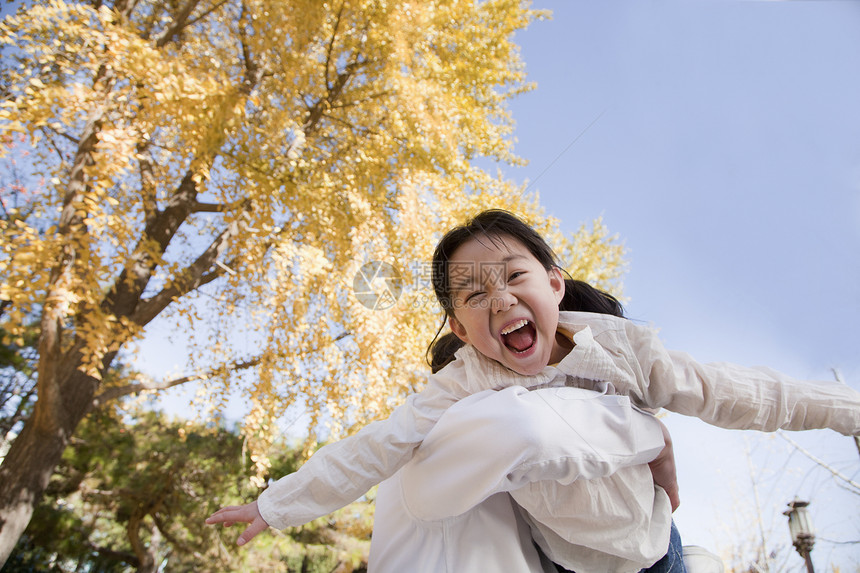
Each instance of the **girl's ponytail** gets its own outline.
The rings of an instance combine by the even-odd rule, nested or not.
[[[429,349],[429,364],[431,368],[431,372],[435,373],[454,360],[454,354],[465,344],[453,332],[449,332],[436,338]]]
[[[559,309],[563,311],[579,311],[613,315],[624,318],[624,309],[620,302],[613,296],[592,286],[585,282],[574,279],[565,279],[565,293],[559,304]]]

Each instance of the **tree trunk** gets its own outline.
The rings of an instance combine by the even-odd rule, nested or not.
[[[26,528],[31,518],[35,506],[45,489],[66,445],[66,440],[60,435],[50,435],[40,432],[35,423],[35,419],[31,417],[25,424],[20,434],[14,441],[0,468],[0,565],[5,564],[19,538]]]
[[[92,162],[106,108],[100,107],[91,117],[82,133],[69,174],[57,231],[63,238],[63,247],[52,269],[42,310],[38,348],[39,355],[36,403],[20,434],[14,441],[0,467],[0,568],[4,565],[26,527],[76,427],[91,408],[99,381],[77,370],[81,363],[80,345],[64,351],[64,340],[82,344],[64,330],[69,318],[62,304],[67,298],[64,275],[85,272],[85,269],[75,268],[73,261],[82,254],[77,252],[87,232],[80,209],[79,200],[90,192],[85,170]],[[95,85],[101,85],[105,98],[110,91],[114,73],[103,65],[96,74]],[[115,356],[115,352],[105,354],[102,370],[103,374]]]
[[[0,467],[0,569],[4,565],[30,520],[36,505],[41,498],[57,465],[60,461],[64,450],[77,426],[90,409],[97,382],[71,365],[71,374],[63,377],[63,382],[59,385],[62,407],[59,411],[55,409],[53,416],[45,412],[41,397],[34,406],[34,413],[26,422],[21,432],[13,442]],[[47,425],[39,421],[50,421]]]
[[[158,529],[154,526],[152,527],[153,533],[152,542],[149,547],[146,545],[140,537],[140,529],[144,524],[144,520],[147,514],[144,511],[136,512],[131,516],[127,525],[127,536],[138,560],[137,573],[154,573],[157,569],[156,564],[157,548],[159,544],[155,534]]]

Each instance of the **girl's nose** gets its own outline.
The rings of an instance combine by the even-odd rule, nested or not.
[[[516,299],[510,291],[506,289],[502,289],[494,292],[491,298],[491,308],[493,312],[502,312],[507,310],[516,303]]]

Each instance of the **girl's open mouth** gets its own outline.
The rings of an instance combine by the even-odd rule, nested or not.
[[[503,341],[506,346],[514,352],[521,353],[530,349],[534,344],[536,340],[536,330],[533,324],[526,319],[522,319],[509,325],[502,330],[501,335]]]

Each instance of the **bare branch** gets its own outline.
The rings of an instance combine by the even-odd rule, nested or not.
[[[261,357],[257,357],[217,368],[213,368],[206,371],[169,380],[155,381],[145,381],[107,389],[95,397],[93,403],[94,407],[99,407],[110,401],[129,395],[148,390],[163,390],[182,385],[187,383],[211,378],[221,372],[236,372],[257,366],[261,361]]]
[[[40,128],[43,134],[47,136],[47,132],[50,132],[60,136],[68,140],[76,145],[80,145],[80,140],[69,134],[65,132],[59,130],[49,125],[45,125]]]
[[[13,414],[4,418],[0,423],[0,443],[5,441],[7,434],[19,423],[25,421],[28,415],[27,408],[35,401],[36,395],[36,380],[31,373],[23,383],[19,383],[25,390],[16,394],[19,399]],[[3,393],[7,395],[7,390],[5,387]]]
[[[860,483],[854,481],[842,474],[831,466],[801,446],[793,440],[784,432],[780,430],[777,433],[797,450],[811,460],[831,473],[835,477],[845,482],[853,488],[854,493],[860,494]]]
[[[323,73],[327,91],[326,96],[321,98],[308,108],[308,114],[303,127],[306,134],[313,131],[326,110],[330,108],[341,94],[346,85],[356,72],[367,65],[369,61],[361,60],[359,54],[354,54],[353,60],[335,77],[334,81],[330,81],[330,68],[332,68],[334,45],[344,7],[343,2],[338,13],[325,61]]]

